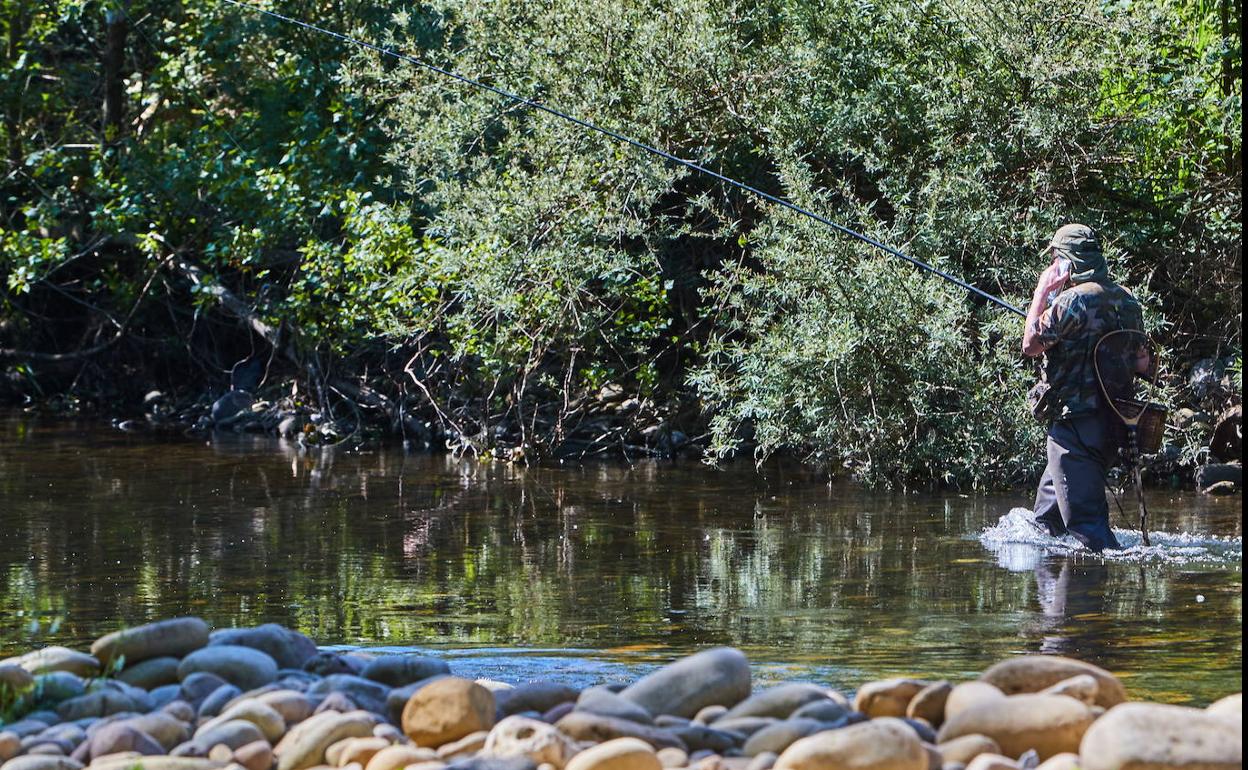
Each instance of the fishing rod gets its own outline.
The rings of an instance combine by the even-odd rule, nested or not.
[[[443,68],[410,55],[239,0],[222,0],[228,4],[318,33],[346,43],[415,65],[481,90],[487,91],[512,101],[606,136],[727,184],[813,220],[882,251],[960,287],[1008,311],[1025,318],[1025,312],[1004,300],[928,263],[906,254],[884,243],[789,201],[706,167],[699,163],[685,159],[614,130],[600,126],[550,106]]]

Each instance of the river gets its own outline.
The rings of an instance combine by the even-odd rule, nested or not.
[[[217,627],[274,621],[300,629],[324,645],[426,650],[457,659],[456,670],[511,680],[543,676],[578,683],[624,679],[682,652],[725,643],[745,650],[762,680],[807,678],[846,688],[887,674],[966,679],[1005,656],[1038,651],[1069,654],[1118,672],[1132,696],[1200,705],[1242,688],[1242,499],[1153,490],[1150,509],[1164,546],[1138,558],[1105,559],[983,537],[1012,506],[1028,504],[1029,491],[998,495],[884,492],[827,482],[800,468],[781,464],[710,467],[691,461],[528,468],[404,452],[399,448],[311,455],[273,438],[229,435],[209,439],[116,431],[105,423],[62,421],[0,413],[0,658],[53,642],[79,648],[118,627],[183,614],[197,614]]]

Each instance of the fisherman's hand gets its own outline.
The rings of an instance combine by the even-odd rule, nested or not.
[[[1043,299],[1048,297],[1049,294],[1055,290],[1059,290],[1066,282],[1067,276],[1063,275],[1059,269],[1056,261],[1046,268],[1040,275],[1033,297]]]

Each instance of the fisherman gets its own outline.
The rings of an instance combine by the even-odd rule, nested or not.
[[[1053,536],[1071,534],[1092,552],[1122,548],[1110,528],[1106,494],[1107,474],[1117,456],[1118,442],[1113,421],[1117,419],[1102,397],[1093,360],[1094,348],[1102,336],[1117,329],[1143,330],[1140,304],[1130,293],[1112,281],[1097,236],[1089,226],[1070,224],[1058,228],[1044,254],[1053,261],[1041,274],[1027,315],[1022,347],[1026,357],[1044,356],[1041,382],[1033,392],[1033,411],[1047,424],[1047,465],[1038,487],[1033,511],[1035,524]],[[1148,370],[1148,354],[1143,348],[1135,365],[1140,372]]]

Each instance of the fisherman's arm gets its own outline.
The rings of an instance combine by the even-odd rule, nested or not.
[[[1065,276],[1060,276],[1055,265],[1051,265],[1041,273],[1028,310],[1022,344],[1022,351],[1025,356],[1036,357],[1041,355],[1056,342],[1056,336],[1044,334],[1042,330],[1042,318],[1046,310],[1045,304],[1047,296],[1054,290],[1060,288],[1065,281]]]

